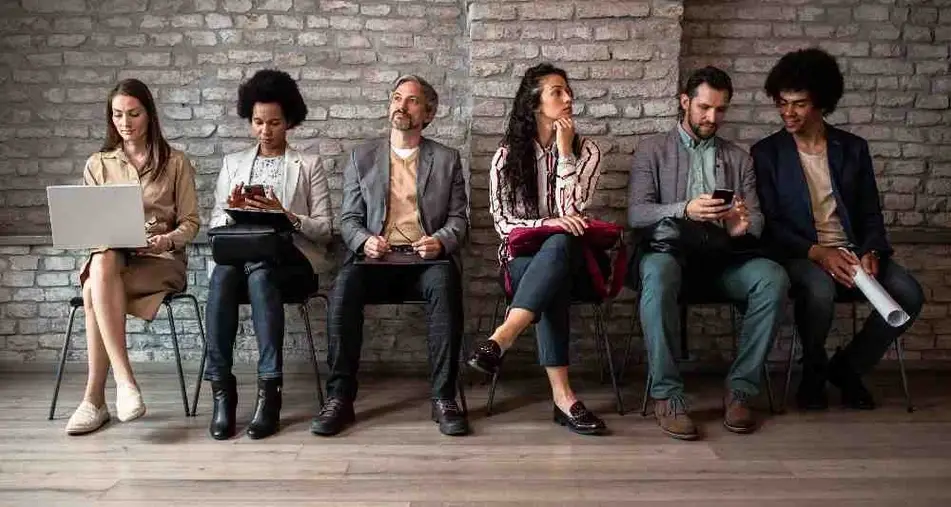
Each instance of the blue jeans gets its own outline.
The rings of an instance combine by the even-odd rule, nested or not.
[[[205,315],[207,332],[207,364],[203,378],[210,381],[218,381],[230,379],[233,362],[233,351],[238,325],[239,304],[251,303],[253,327],[257,340],[259,356],[257,370],[259,379],[282,378],[284,330],[285,323],[284,302],[293,298],[301,298],[317,289],[317,277],[304,256],[295,250],[287,260],[279,265],[271,265],[264,263],[250,263],[244,266],[216,265],[211,276]]]
[[[704,273],[703,282],[711,289],[741,305],[745,310],[735,358],[727,377],[727,388],[755,396],[759,391],[763,366],[781,321],[789,287],[787,274],[779,264],[764,258],[755,258],[744,262],[735,264],[713,273]],[[684,283],[684,274],[681,265],[672,255],[663,253],[646,253],[640,263],[642,290],[640,304],[640,316],[652,380],[650,394],[654,399],[665,399],[683,395],[683,382],[674,359],[673,349],[680,335],[679,299]],[[695,266],[691,274],[703,268]],[[692,285],[698,280],[692,280],[686,285]]]
[[[793,288],[796,323],[803,347],[803,370],[805,375],[816,375],[824,379],[827,374],[827,360],[825,345],[835,314],[834,304],[837,294],[856,293],[857,289],[847,289],[834,281],[828,273],[815,263],[807,259],[788,260],[786,266]],[[863,327],[842,351],[846,360],[858,374],[862,375],[870,371],[879,361],[893,341],[912,325],[922,308],[924,297],[921,286],[903,267],[888,258],[880,261],[877,279],[884,288],[912,318],[902,327],[890,327],[877,312],[872,312],[865,321]]]

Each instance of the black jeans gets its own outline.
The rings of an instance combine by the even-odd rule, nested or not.
[[[807,259],[794,259],[785,264],[792,285],[795,305],[795,319],[803,347],[803,370],[805,375],[815,375],[825,379],[828,362],[825,349],[825,343],[834,318],[834,301],[837,294],[844,294],[850,290],[834,281],[831,276],[815,263]],[[856,372],[861,375],[870,371],[879,361],[893,341],[912,325],[923,305],[924,297],[921,286],[905,269],[890,259],[883,259],[880,263],[877,279],[884,288],[912,318],[902,327],[890,327],[876,311],[871,313],[858,333],[843,350],[844,357]]]
[[[424,300],[428,327],[427,340],[430,368],[431,396],[435,399],[454,399],[460,350],[463,332],[463,315],[461,275],[454,262],[411,266],[380,266],[346,263],[338,274],[331,296],[328,323],[328,362],[330,373],[327,383],[328,397],[354,401],[358,388],[357,377],[363,340],[364,308],[366,304],[397,302],[410,299]]]
[[[240,304],[251,304],[253,325],[258,345],[258,378],[265,379],[281,378],[283,370],[283,350],[285,317],[283,304],[287,301],[300,300],[317,289],[317,277],[307,259],[295,248],[288,252],[279,264],[259,263],[250,263],[244,266],[216,265],[211,275],[206,311],[206,326],[208,334],[207,363],[204,378],[211,381],[218,381],[230,378],[233,362],[233,351],[238,325],[238,310]]]
[[[567,234],[556,234],[548,238],[534,256],[517,257],[508,261],[507,266],[514,289],[511,307],[534,312],[539,364],[546,367],[568,366],[569,362],[569,337],[570,333],[569,312],[572,300],[593,301],[598,299],[592,286],[579,239]]]

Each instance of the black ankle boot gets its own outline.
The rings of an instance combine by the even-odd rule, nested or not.
[[[248,437],[252,439],[261,439],[272,435],[278,431],[280,423],[280,413],[282,402],[282,379],[259,379],[256,402],[252,419],[247,430]]]
[[[213,411],[208,433],[216,440],[225,440],[234,436],[236,432],[236,414],[237,400],[236,381],[234,377],[229,375],[229,377],[220,381],[212,381]]]

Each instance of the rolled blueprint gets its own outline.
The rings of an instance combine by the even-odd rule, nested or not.
[[[901,326],[909,320],[909,316],[886,291],[877,280],[869,276],[861,266],[856,266],[856,272],[853,279],[856,286],[865,296],[874,308],[890,326],[895,327]]]

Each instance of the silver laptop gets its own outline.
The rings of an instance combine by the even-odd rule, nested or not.
[[[99,247],[122,248],[135,248],[147,246],[144,212],[141,187],[137,184],[121,185],[81,186],[48,186],[47,190],[52,234],[54,246],[60,248],[92,248]]]

